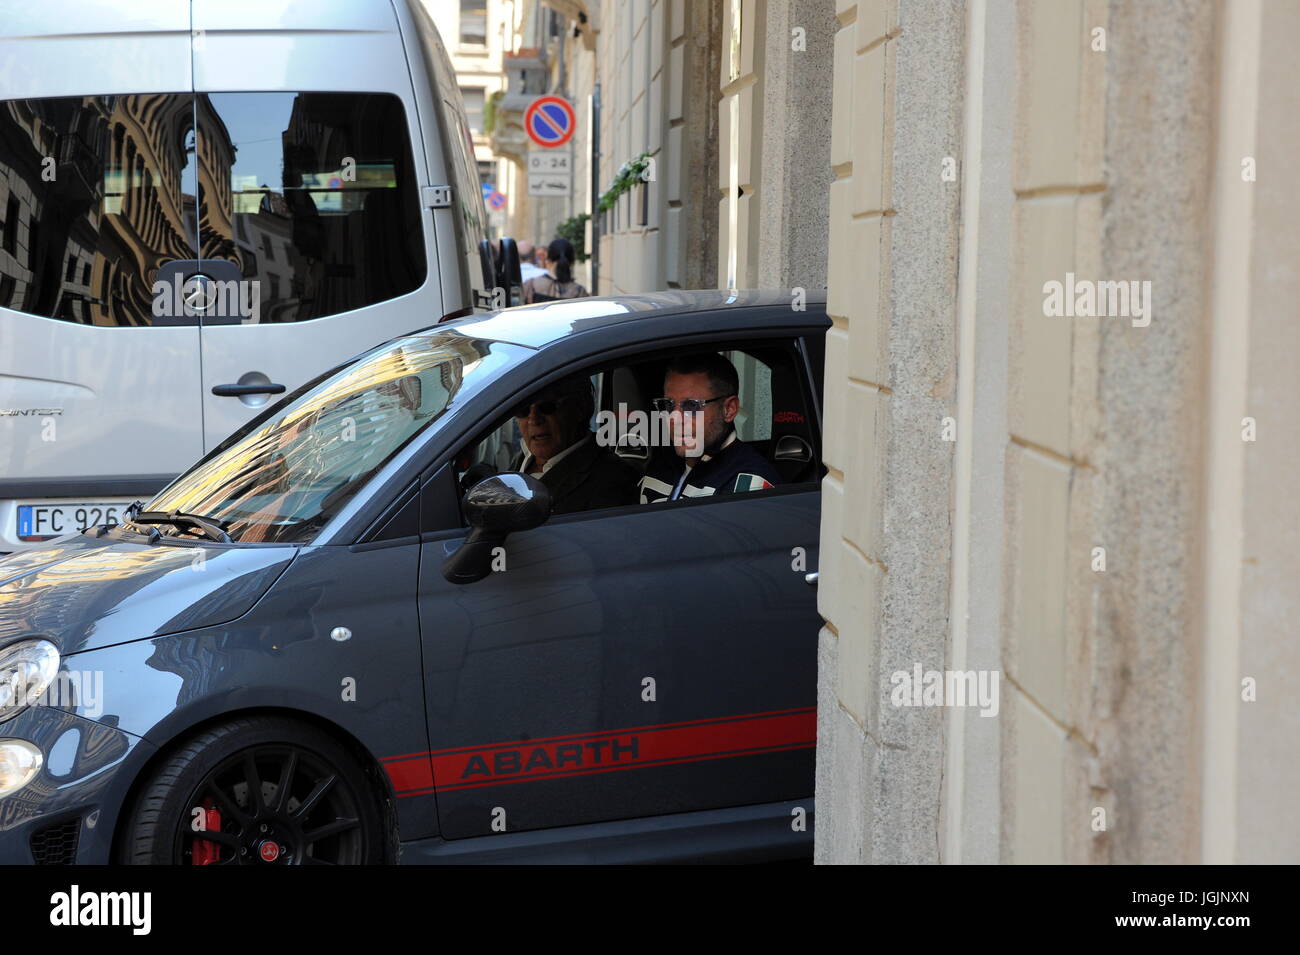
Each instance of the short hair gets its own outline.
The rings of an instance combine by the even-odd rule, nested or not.
[[[739,376],[733,364],[719,353],[713,351],[680,356],[671,360],[665,371],[665,379],[672,374],[683,375],[706,374],[714,398],[739,394]]]

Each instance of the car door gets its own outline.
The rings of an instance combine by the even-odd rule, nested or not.
[[[461,529],[428,529],[421,562],[420,610],[433,767],[442,833],[450,838],[781,801],[812,795],[815,734],[816,643],[820,620],[803,570],[816,566],[820,500],[812,471],[802,481],[765,492],[563,515],[507,540],[498,570],[472,585],[454,586],[443,580],[439,567],[464,539]],[[798,381],[799,414],[816,429],[815,404],[807,380]],[[454,514],[455,482],[440,488],[429,514]],[[788,342],[791,372],[803,375],[800,353]],[[772,420],[793,410],[769,406],[766,412]]]
[[[227,0],[194,0],[194,82],[200,158],[199,271],[213,282],[202,325],[205,448],[213,447],[281,393],[381,341],[433,324],[443,312],[435,258],[420,188],[424,180],[421,136],[396,17],[388,4],[331,5],[329,30],[314,29],[292,11]]]

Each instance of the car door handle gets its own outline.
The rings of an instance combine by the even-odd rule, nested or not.
[[[819,572],[810,572],[805,574],[804,579],[807,584],[811,586],[817,586],[819,579]]]
[[[227,397],[235,397],[265,394],[282,394],[287,390],[285,385],[274,383],[265,384],[229,384],[215,385],[211,390],[213,395]]]

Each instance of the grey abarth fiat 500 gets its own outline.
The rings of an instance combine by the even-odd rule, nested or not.
[[[117,524],[91,528],[0,561],[0,863],[323,864],[394,862],[760,860],[811,854],[817,634],[816,590],[825,309],[773,293],[676,292],[550,303],[447,323],[380,345],[287,395]],[[693,426],[700,447],[684,451]]]

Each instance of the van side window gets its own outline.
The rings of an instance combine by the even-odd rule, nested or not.
[[[260,92],[69,97],[0,102],[0,306],[40,316],[102,326],[186,325],[154,295],[160,264],[199,258],[232,262],[250,288],[240,298],[256,312],[231,317],[231,323],[296,322],[366,307],[414,291],[425,281],[426,261],[421,209],[405,114],[400,99],[392,94]]]
[[[154,324],[153,287],[160,262],[194,258],[195,195],[193,159],[185,145],[194,122],[191,94],[159,94],[71,97],[0,101],[0,306],[44,317],[100,326],[146,326]]]
[[[202,94],[195,98],[200,132],[200,258],[233,261],[247,282],[256,283],[258,316],[242,316],[243,324],[306,321],[368,306],[414,291],[426,278],[426,258],[416,177],[404,110],[399,98],[391,94],[254,92]]]

